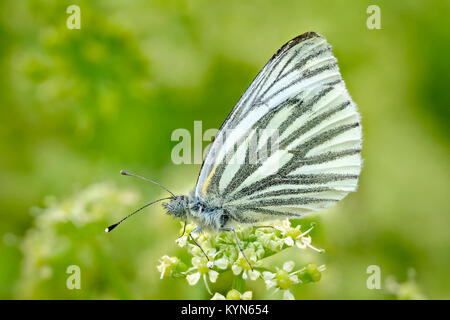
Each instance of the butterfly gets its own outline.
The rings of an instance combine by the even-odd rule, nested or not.
[[[168,214],[181,219],[193,221],[198,227],[188,234],[209,261],[208,257],[192,235],[203,231],[222,232],[233,231],[238,247],[251,266],[241,247],[235,229],[238,224],[255,224],[270,220],[299,218],[308,213],[322,210],[334,205],[350,192],[356,191],[362,163],[361,155],[362,135],[359,113],[346,88],[330,46],[324,37],[314,32],[307,32],[293,39],[282,46],[260,71],[221,126],[205,158],[194,190],[187,195],[175,195],[163,186],[173,196],[152,202],[144,207],[163,200],[171,200],[162,204]],[[141,208],[107,229],[108,232]],[[121,172],[126,175],[134,175],[127,172]]]

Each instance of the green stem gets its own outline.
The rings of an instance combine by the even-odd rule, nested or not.
[[[232,289],[234,289],[242,293],[243,292],[245,291],[245,284],[246,284],[244,279],[243,279],[241,275],[240,275],[233,277],[232,285]]]

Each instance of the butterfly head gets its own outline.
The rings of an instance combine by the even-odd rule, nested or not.
[[[187,197],[185,196],[175,196],[170,199],[170,202],[165,202],[161,204],[165,207],[165,208],[168,214],[173,216],[177,218],[185,219],[186,218],[187,206]]]

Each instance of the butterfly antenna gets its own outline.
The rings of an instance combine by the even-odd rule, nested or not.
[[[138,175],[130,173],[124,170],[122,170],[121,169],[120,174],[124,175],[131,176],[139,178],[148,182],[150,182],[157,185],[171,194],[175,197],[175,194],[173,193],[165,187],[158,183],[154,181]]]
[[[160,201],[165,200],[172,199],[170,198],[161,198],[163,199],[159,199],[147,204],[140,208],[136,210],[118,222],[106,228],[105,231],[107,233],[111,231],[124,221],[133,215],[137,213],[147,207],[151,205]]]

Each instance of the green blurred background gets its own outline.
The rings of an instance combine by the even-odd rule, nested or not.
[[[203,129],[218,128],[254,76],[279,47],[293,37],[310,30],[323,34],[332,45],[348,88],[362,115],[364,138],[363,152],[364,164],[358,192],[350,195],[335,208],[302,222],[317,221],[319,225],[312,234],[314,244],[327,250],[323,255],[288,251],[281,261],[291,258],[299,262],[325,263],[328,269],[319,283],[298,288],[295,294],[298,299],[398,299],[385,288],[385,280],[392,274],[401,283],[407,281],[408,270],[415,269],[416,277],[411,286],[428,299],[450,299],[449,121],[450,85],[450,1],[298,1],[253,0],[125,1],[67,1],[7,1],[0,2],[0,298],[65,299],[167,299],[208,299],[209,295],[201,284],[192,288],[184,280],[160,279],[156,267],[160,256],[186,254],[174,244],[180,224],[164,214],[160,205],[129,221],[111,234],[102,233],[105,227],[133,209],[166,194],[153,185],[117,174],[121,168],[153,178],[177,193],[186,193],[194,186],[200,165],[173,165],[170,152],[177,142],[171,141],[171,133],[178,128],[185,128],[192,132],[194,120],[203,120]],[[67,290],[65,269],[70,265],[79,265],[82,273],[81,290]],[[66,26],[66,7],[75,3],[81,7],[81,30],[69,30]],[[372,3],[381,7],[381,31],[366,28],[367,8]],[[381,266],[382,290],[367,290],[368,265]],[[272,298],[260,290],[255,298]],[[226,290],[218,284],[214,291]]]

